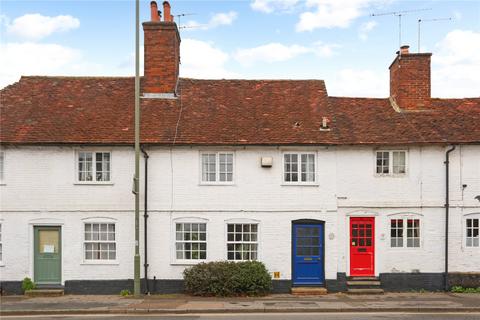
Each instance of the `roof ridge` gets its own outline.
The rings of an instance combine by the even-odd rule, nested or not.
[[[242,79],[238,78],[224,79],[204,79],[194,78],[184,77],[180,77],[181,80],[200,81],[237,81],[258,82],[309,82],[325,82],[325,80],[321,79]]]
[[[22,75],[20,79],[20,81],[25,78],[44,79],[60,78],[61,79],[127,79],[134,78],[134,76],[66,76],[62,75],[58,76],[36,75]]]

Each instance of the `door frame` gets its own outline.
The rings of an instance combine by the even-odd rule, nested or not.
[[[55,227],[60,228],[60,248],[62,253],[60,258],[61,266],[60,276],[61,280],[58,284],[64,285],[64,251],[65,253],[64,246],[64,232],[63,228],[64,224],[62,220],[56,219],[41,218],[39,219],[32,219],[29,223],[29,231],[30,257],[30,277],[35,283],[35,233],[35,227]]]
[[[351,265],[352,261],[351,256],[351,219],[360,218],[368,218],[373,219],[373,232],[372,234],[374,247],[373,245],[373,274],[369,276],[377,276],[377,257],[376,253],[377,253],[376,247],[377,247],[376,243],[377,223],[376,214],[371,214],[369,215],[347,215],[347,242],[346,240],[348,251],[348,260],[347,271],[348,276],[352,276],[351,271]],[[355,277],[370,277],[368,276],[354,276]]]
[[[291,237],[290,242],[291,248],[291,252],[290,256],[291,260],[291,286],[294,287],[326,287],[325,270],[326,263],[325,262],[325,250],[326,252],[325,243],[325,221],[321,220],[311,219],[298,219],[291,221]],[[294,285],[294,267],[295,269],[294,257],[295,249],[293,245],[294,235],[294,230],[295,232],[294,226],[299,224],[312,225],[323,225],[323,236],[321,240],[323,244],[322,256],[323,266],[323,271],[322,275],[323,277],[324,283],[319,285],[315,284],[306,284]]]

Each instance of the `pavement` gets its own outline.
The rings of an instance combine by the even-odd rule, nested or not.
[[[438,313],[454,312],[463,313],[480,313],[480,294],[434,293],[387,293],[382,295],[364,295],[330,294],[322,296],[295,296],[283,294],[257,298],[231,298],[195,297],[184,295],[161,295],[143,296],[139,298],[114,296],[88,295],[67,295],[59,297],[39,297],[31,298],[23,296],[2,296],[0,300],[0,316],[40,315],[111,314],[160,314],[249,313],[363,313],[373,312]]]

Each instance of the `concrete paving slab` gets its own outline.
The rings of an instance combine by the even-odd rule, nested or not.
[[[438,312],[457,311],[480,312],[480,294],[421,293],[388,293],[381,296],[351,296],[343,294],[333,294],[324,296],[306,297],[287,295],[272,295],[267,297],[253,298],[230,298],[190,297],[185,295],[151,296],[146,296],[136,299],[117,296],[73,296],[30,298],[14,296],[10,297],[1,297],[0,304],[0,315],[31,314],[78,314],[149,313],[153,314],[166,313],[219,313],[223,312],[240,313],[267,312],[393,312],[410,312],[431,311]]]

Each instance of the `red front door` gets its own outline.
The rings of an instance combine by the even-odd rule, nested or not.
[[[350,217],[350,276],[374,276],[375,247],[374,238],[375,217]]]

